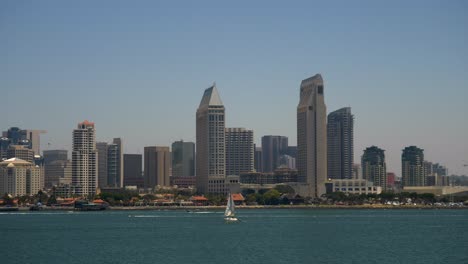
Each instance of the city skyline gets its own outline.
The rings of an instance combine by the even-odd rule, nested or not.
[[[451,174],[467,174],[467,168],[462,166],[468,160],[468,123],[460,121],[468,111],[463,99],[468,97],[464,74],[467,70],[466,28],[465,3],[455,1],[441,5],[437,2],[369,4],[353,16],[352,7],[346,4],[339,8],[322,3],[313,5],[302,3],[286,9],[276,2],[264,9],[258,2],[249,9],[239,9],[201,3],[192,13],[190,9],[175,9],[169,4],[147,4],[141,7],[125,8],[93,9],[87,3],[74,3],[65,7],[59,2],[21,4],[1,3],[0,32],[10,40],[0,44],[0,57],[7,58],[0,63],[0,88],[7,98],[22,96],[21,107],[16,106],[17,100],[9,100],[0,106],[4,114],[0,119],[4,129],[15,126],[25,129],[45,129],[48,133],[41,136],[41,149],[72,149],[69,134],[77,122],[87,119],[96,123],[96,140],[108,142],[115,137],[123,137],[125,153],[143,153],[144,146],[168,146],[176,140],[195,142],[194,111],[199,103],[199,90],[216,80],[228,113],[227,126],[253,129],[257,147],[263,135],[280,135],[288,137],[291,146],[296,144],[295,108],[298,97],[298,81],[318,72],[323,75],[327,89],[325,93],[328,112],[350,105],[356,118],[354,159],[359,160],[365,148],[376,144],[386,151],[387,170],[401,175],[401,151],[405,146],[416,145],[424,149],[426,159],[447,165]],[[320,9],[313,17],[304,16],[306,10]],[[123,107],[106,107],[105,99]],[[175,109],[168,119],[165,111],[171,107]],[[213,46],[205,45],[208,39],[215,39]],[[344,49],[333,43],[347,43]],[[97,3],[98,7],[108,7],[106,3]],[[82,12],[86,12],[88,21],[83,20]],[[206,12],[215,16],[205,19]],[[171,98],[178,98],[175,106]],[[82,108],[84,102],[90,107]]]

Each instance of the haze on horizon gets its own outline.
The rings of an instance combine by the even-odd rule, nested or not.
[[[221,3],[217,1],[173,2],[139,1],[135,2],[105,1],[64,2],[60,1],[0,1],[0,90],[2,97],[0,121],[2,131],[14,126],[26,129],[43,129],[49,132],[42,136],[42,149],[71,149],[72,131],[78,123],[86,119],[96,122],[97,141],[111,141],[113,137],[123,137],[124,153],[143,153],[143,146],[156,145],[169,146],[175,140],[195,141],[195,113],[205,89],[215,81],[226,109],[226,126],[253,128],[257,145],[263,135],[283,135],[289,138],[290,145],[296,145],[296,110],[301,80],[320,72],[325,82],[325,98],[328,113],[349,105],[355,117],[355,163],[359,163],[364,148],[375,145],[386,150],[387,171],[400,175],[401,149],[412,144],[423,148],[426,160],[443,164],[454,174],[468,174],[468,137],[467,105],[468,91],[468,2],[455,1],[396,1],[388,2],[362,1],[351,3],[336,0],[331,3],[301,1],[291,3],[272,1]]]

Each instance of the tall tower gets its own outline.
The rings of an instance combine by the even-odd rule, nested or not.
[[[182,141],[176,141],[172,143],[172,177],[189,176],[195,176],[195,144],[192,142],[186,142]]]
[[[77,129],[73,130],[72,164],[72,184],[75,188],[75,193],[81,196],[92,196],[96,194],[97,184],[97,153],[95,137],[95,128],[94,123],[86,120],[78,124]]]
[[[328,116],[327,132],[328,178],[337,179],[351,179],[353,178],[354,146],[353,135],[353,129],[354,117],[351,113],[351,107],[345,107],[330,113]]]
[[[403,149],[402,158],[402,186],[426,186],[426,178],[424,166],[424,156],[423,149],[418,148],[415,146],[410,146]]]
[[[226,143],[226,175],[236,175],[238,176],[242,173],[250,172],[254,171],[254,151],[253,134],[253,130],[249,130],[244,128],[226,128],[225,133]]]
[[[197,150],[196,157],[196,184],[198,192],[203,193],[226,193],[224,182],[225,178],[225,109],[215,84],[207,89],[206,89],[196,113],[196,146]]]
[[[262,137],[262,166],[263,172],[273,172],[280,166],[279,160],[280,156],[286,154],[288,150],[288,138],[284,136],[278,136],[268,135]]]
[[[313,197],[318,197],[325,193],[325,182],[327,178],[327,137],[326,114],[326,106],[324,100],[324,87],[323,80],[320,74],[316,75],[301,82],[300,91],[300,100],[297,109],[297,158],[296,165],[298,169],[298,182],[306,183],[310,186],[309,195]]]
[[[374,185],[382,187],[384,190],[387,189],[387,177],[385,157],[384,150],[381,149],[375,146],[372,146],[365,149],[361,160],[362,164],[362,178],[369,181],[373,182]]]
[[[169,147],[150,146],[144,148],[144,174],[145,188],[154,188],[157,186],[170,186],[170,179],[169,172],[171,164],[171,156],[170,152]]]
[[[117,187],[121,188],[124,187],[123,182],[123,173],[124,169],[123,158],[123,146],[121,138],[114,138],[113,143],[108,145],[107,150],[107,185],[110,187]]]

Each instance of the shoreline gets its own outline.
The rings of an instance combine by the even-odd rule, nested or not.
[[[468,206],[435,206],[413,205],[404,206],[384,205],[243,205],[235,207],[240,210],[265,209],[296,209],[319,210],[323,209],[334,210],[340,209],[351,210],[361,210],[365,209],[372,210],[374,209],[379,210],[409,210],[413,209],[426,210],[436,210],[443,209],[441,210],[454,209],[459,210],[468,209]],[[110,206],[105,210],[100,211],[166,211],[170,210],[175,211],[223,211],[226,206]],[[40,211],[75,211],[75,208],[71,207],[42,207]],[[19,207],[18,211],[29,211],[29,207]]]

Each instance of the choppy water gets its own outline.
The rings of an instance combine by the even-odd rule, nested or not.
[[[0,263],[100,263],[252,263],[464,263],[468,263],[468,210],[323,210],[278,209],[274,210],[237,210],[242,222],[237,224],[224,224],[221,212],[143,211],[63,212],[24,212],[0,213]]]

